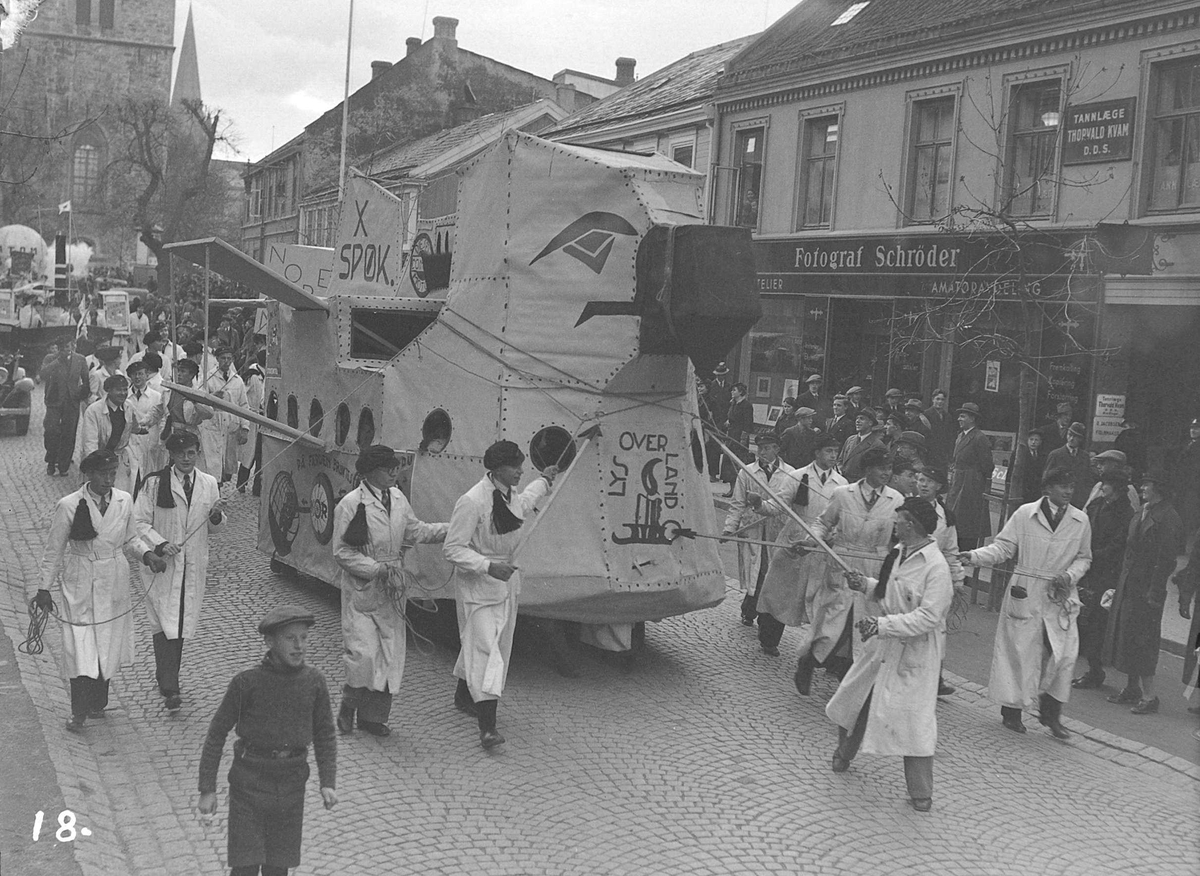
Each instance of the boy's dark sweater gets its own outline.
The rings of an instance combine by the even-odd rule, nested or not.
[[[260,665],[240,673],[232,680],[208,730],[200,763],[199,792],[205,793],[215,792],[217,775],[225,740],[230,730],[236,728],[238,737],[254,748],[271,750],[306,747],[312,742],[318,769],[320,787],[336,788],[336,735],[327,686],[322,673],[306,665],[294,669],[274,662],[269,651]]]

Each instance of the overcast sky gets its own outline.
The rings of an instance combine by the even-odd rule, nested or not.
[[[459,46],[546,78],[567,67],[613,79],[617,56],[635,57],[639,78],[697,49],[760,31],[795,5],[797,0],[355,0],[354,43],[351,70],[351,91],[369,81],[371,60],[399,60],[405,54],[405,39],[410,36],[432,37],[432,18],[439,15],[457,18]],[[220,108],[233,124],[239,152],[224,157],[255,161],[300,132],[305,124],[340,101],[344,83],[348,0],[193,0],[202,95],[207,104]],[[189,2],[177,0],[176,46],[182,41]]]

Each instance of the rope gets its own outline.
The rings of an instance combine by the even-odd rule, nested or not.
[[[17,646],[19,652],[31,655],[40,655],[44,649],[43,638],[51,614],[57,615],[57,607],[51,600],[51,606],[49,610],[41,608],[30,601],[28,605],[29,620],[26,639]]]

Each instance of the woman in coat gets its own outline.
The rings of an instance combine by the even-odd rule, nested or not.
[[[455,697],[455,707],[478,718],[481,745],[487,750],[506,741],[496,730],[496,709],[508,673],[520,588],[520,575],[512,555],[521,540],[521,530],[531,519],[538,502],[547,495],[558,468],[549,465],[522,493],[515,490],[523,475],[524,454],[514,442],[501,440],[490,446],[484,454],[485,477],[456,501],[443,549],[446,559],[455,566],[456,600],[461,646],[453,674],[459,679]]]
[[[1143,509],[1130,523],[1126,552],[1110,613],[1104,651],[1104,663],[1128,675],[1127,685],[1120,693],[1108,698],[1109,702],[1134,705],[1131,711],[1138,715],[1156,713],[1160,702],[1154,691],[1154,677],[1159,657],[1161,622],[1168,580],[1175,568],[1176,558],[1184,547],[1184,530],[1179,516],[1168,499],[1169,482],[1164,473],[1152,471],[1142,477]]]
[[[1200,532],[1193,534],[1192,545],[1187,564],[1173,579],[1178,588],[1178,610],[1182,618],[1192,620],[1186,642],[1182,681],[1186,687],[1196,687],[1197,651],[1200,646]],[[1188,711],[1198,712],[1200,708],[1194,707]]]
[[[134,650],[129,565],[131,558],[160,564],[158,558],[145,559],[149,548],[138,535],[133,517],[133,501],[128,493],[113,488],[120,465],[115,451],[96,450],[82,460],[81,471],[88,483],[58,501],[44,548],[41,579],[33,604],[48,610],[51,601],[50,590],[60,569],[62,573],[62,605],[63,635],[60,667],[64,678],[70,681],[71,718],[66,728],[73,733],[82,730],[87,717],[101,718],[108,701],[109,683],[122,666],[132,662]]]
[[[954,446],[951,479],[946,508],[955,515],[960,545],[965,548],[977,546],[991,533],[990,509],[987,496],[994,466],[990,441],[978,427],[981,417],[981,410],[977,404],[968,401],[957,411],[961,431]]]
[[[1134,511],[1127,494],[1128,480],[1124,473],[1114,471],[1103,476],[1098,495],[1085,508],[1091,525],[1092,565],[1079,583],[1078,591],[1082,605],[1078,620],[1080,640],[1080,656],[1085,657],[1089,665],[1089,670],[1071,683],[1077,689],[1099,688],[1105,680],[1102,658],[1109,613],[1100,603],[1105,592],[1116,587],[1123,561],[1130,523]]]
[[[936,706],[941,660],[944,652],[945,622],[954,592],[949,567],[931,533],[937,528],[937,515],[932,505],[924,499],[908,498],[895,513],[895,530],[900,540],[887,557],[878,579],[855,572],[849,577],[851,588],[863,592],[874,611],[856,624],[864,643],[860,653],[826,708],[826,714],[839,728],[839,744],[832,761],[833,772],[844,772],[860,748],[867,753],[903,756],[909,800],[918,811],[929,811],[932,805],[933,761],[937,737]]]
[[[401,461],[390,447],[374,445],[361,450],[355,466],[363,481],[339,501],[334,513],[333,554],[339,568],[337,584],[341,592],[343,648],[343,662],[346,674],[337,724],[342,734],[353,732],[356,717],[359,728],[378,737],[390,735],[388,721],[393,697],[402,682],[406,652],[406,635],[403,554],[411,543],[441,543],[446,536],[448,523],[424,523],[416,517],[407,499],[395,484]]]

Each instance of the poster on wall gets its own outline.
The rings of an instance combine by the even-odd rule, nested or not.
[[[799,378],[794,379],[785,379],[783,386],[783,398],[790,398],[794,399],[798,397],[800,393],[799,388]]]
[[[107,328],[113,329],[115,334],[128,334],[130,316],[128,295],[124,292],[103,292],[104,310]]]
[[[986,360],[986,367],[984,391],[998,393],[1000,390],[1000,368],[1001,364],[999,360]]]

